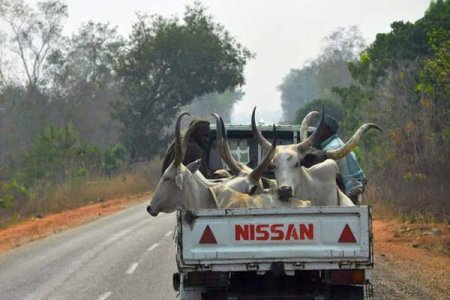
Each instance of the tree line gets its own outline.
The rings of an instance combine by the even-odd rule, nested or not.
[[[422,18],[413,23],[400,21],[392,23],[390,32],[377,34],[375,41],[359,51],[352,43],[361,39],[355,39],[345,31],[340,31],[329,37],[330,42],[320,57],[303,68],[291,71],[280,86],[283,97],[283,106],[287,120],[298,124],[309,111],[324,109],[339,119],[341,135],[347,138],[364,122],[374,122],[386,129],[383,136],[369,136],[358,151],[369,177],[368,197],[376,203],[382,203],[390,207],[399,214],[446,218],[449,212],[447,181],[449,177],[450,137],[450,2],[445,0],[437,0],[432,2]],[[337,62],[340,66],[329,68],[329,65]],[[333,38],[339,32],[343,38]],[[297,110],[295,116],[288,112]],[[349,33],[356,33],[353,28]]]
[[[176,114],[183,107],[207,103],[226,116],[231,114],[233,104],[241,99],[243,92],[238,88],[244,83],[243,68],[253,54],[240,44],[198,3],[186,7],[182,17],[168,17],[138,13],[129,37],[122,37],[115,27],[107,23],[87,22],[69,36],[63,35],[63,28],[69,9],[63,0],[39,1],[35,7],[23,0],[6,0],[0,2],[0,19],[3,30],[0,35],[0,209],[13,211],[19,202],[35,197],[37,187],[68,182],[82,182],[90,177],[118,175],[131,164],[150,160],[162,153],[169,139],[166,128],[171,125]]]

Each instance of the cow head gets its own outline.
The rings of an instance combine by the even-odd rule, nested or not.
[[[215,204],[207,198],[208,189],[221,186],[222,190],[228,190],[227,194],[232,195],[228,198],[232,199],[241,193],[251,194],[256,192],[263,172],[267,167],[271,160],[276,146],[276,130],[274,125],[274,139],[272,145],[265,158],[258,167],[248,173],[243,173],[239,176],[211,181],[206,179],[198,170],[200,164],[200,160],[192,163],[185,167],[182,163],[182,143],[180,135],[180,126],[181,118],[188,113],[184,112],[177,117],[175,129],[175,155],[174,160],[165,171],[154,192],[152,200],[147,208],[148,213],[153,216],[157,216],[161,212],[169,213],[179,209],[183,210],[188,209],[204,207],[215,207]],[[222,120],[221,128],[224,128]],[[230,152],[227,156],[232,157]],[[219,133],[223,137],[222,132]]]
[[[219,152],[222,158],[229,167],[230,167],[231,171],[235,177],[224,183],[224,187],[232,189],[238,192],[251,195],[257,193],[263,192],[263,186],[261,180],[263,173],[270,163],[274,155],[277,142],[277,134],[275,125],[273,125],[273,140],[270,147],[267,150],[266,155],[256,168],[252,170],[252,169],[234,160],[228,143],[226,130],[222,118],[216,114],[212,114],[216,120],[217,136],[216,140]]]
[[[196,163],[191,164],[187,167],[182,164],[182,148],[180,134],[180,124],[182,117],[189,113],[185,112],[181,112],[177,118],[175,129],[175,155],[174,160],[165,171],[156,187],[150,204],[147,208],[148,213],[153,216],[157,216],[159,212],[163,212],[170,213],[177,209],[185,209],[189,202],[195,201],[195,197],[193,195],[196,191],[197,185],[193,174],[198,168],[201,162],[197,161]]]
[[[311,136],[303,140],[297,144],[277,146],[269,168],[274,171],[278,187],[278,194],[280,198],[284,200],[295,195],[295,190],[299,188],[304,188],[304,176],[302,172],[307,167],[311,166],[314,161],[322,161],[326,158],[330,158],[336,160],[342,158],[351,152],[360,140],[365,132],[371,128],[382,129],[375,124],[369,123],[362,125],[347,143],[339,149],[327,151],[316,150],[313,146],[323,140],[325,132],[324,111],[322,111],[321,119],[317,128]],[[252,114],[252,129],[254,137],[266,153],[273,147],[263,136],[257,127],[255,120],[255,107]]]

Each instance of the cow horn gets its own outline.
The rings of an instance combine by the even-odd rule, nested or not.
[[[250,179],[257,181],[262,177],[263,173],[267,168],[270,164],[273,157],[275,153],[277,142],[277,134],[276,127],[277,126],[273,125],[273,141],[270,149],[267,153],[263,160],[249,175]]]
[[[189,113],[184,111],[177,116],[175,130],[175,150],[174,165],[177,166],[181,163],[183,159],[182,146],[181,136],[180,129],[181,120],[184,115],[189,115]]]
[[[300,141],[305,141],[308,137],[308,131],[309,125],[312,119],[316,118],[320,116],[319,112],[315,111],[312,111],[306,115],[303,120],[300,127]]]
[[[255,115],[256,107],[254,107],[252,115],[252,131],[254,139],[256,139],[258,143],[262,148],[265,153],[267,153],[271,148],[271,144],[263,137],[262,133],[258,130],[255,119]]]
[[[333,150],[327,150],[326,153],[327,157],[335,160],[340,159],[346,156],[347,155],[354,149],[361,139],[365,132],[373,128],[383,132],[382,128],[381,128],[377,125],[373,123],[367,123],[363,125],[362,125],[348,141],[344,145],[337,149]]]
[[[300,149],[307,149],[320,142],[324,137],[324,130],[326,126],[325,121],[325,111],[323,108],[322,111],[321,116],[319,124],[316,129],[311,136],[297,144],[297,148]]]
[[[229,167],[231,171],[234,175],[238,175],[241,171],[241,169],[238,164],[234,159],[231,153],[228,143],[226,131],[222,118],[218,114],[214,113],[212,115],[216,121],[216,126],[217,132],[216,136],[217,146],[220,154],[222,158]]]

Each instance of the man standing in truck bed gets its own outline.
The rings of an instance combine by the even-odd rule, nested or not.
[[[198,118],[194,118],[191,122],[187,130],[183,139],[183,147],[186,141],[186,148],[183,160],[183,164],[186,165],[199,159],[201,159],[201,165],[199,169],[202,174],[207,178],[211,178],[212,177],[206,163],[206,157],[204,149],[207,147],[209,141],[210,131],[210,124],[207,120]],[[163,163],[162,168],[162,175],[167,168],[174,159],[174,142],[172,142],[166,152]]]
[[[339,172],[343,182],[343,191],[352,201],[355,205],[360,205],[362,198],[361,194],[363,193],[367,182],[366,177],[357,160],[355,153],[353,151],[343,158],[336,161],[339,167]],[[339,126],[335,118],[330,115],[326,114],[325,119],[326,128],[324,130],[324,136],[318,145],[315,145],[316,148],[322,150],[332,150],[337,149],[344,145],[343,141],[340,138],[337,133]],[[312,127],[312,130],[308,130],[310,134],[316,129]]]

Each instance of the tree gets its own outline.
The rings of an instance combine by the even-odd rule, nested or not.
[[[244,83],[243,69],[247,61],[251,56],[250,52],[237,43],[222,26],[214,22],[211,16],[206,15],[204,8],[197,3],[192,7],[187,7],[183,20],[171,18],[139,16],[131,35],[125,52],[119,59],[117,71],[122,84],[122,92],[127,101],[121,101],[115,105],[114,116],[123,126],[121,137],[124,144],[129,150],[134,162],[147,159],[160,152],[165,145],[167,138],[162,129],[171,123],[176,113],[181,106],[189,104],[194,98],[210,93],[232,89]]]
[[[304,118],[309,112],[313,111],[317,111],[321,112],[324,109],[326,113],[332,116],[339,122],[340,122],[343,116],[343,110],[341,105],[335,101],[328,99],[315,99],[307,104],[296,112],[295,124],[301,124]],[[317,122],[318,120],[314,120]]]
[[[449,93],[450,55],[449,39],[450,25],[450,1],[444,0],[432,1],[423,18],[413,23],[399,21],[392,23],[390,32],[377,34],[375,41],[361,54],[358,61],[350,63],[350,69],[354,81],[351,87],[334,88],[335,93],[339,96],[345,110],[343,124],[347,133],[364,122],[375,122],[385,129],[386,134],[366,137],[362,144],[371,144],[370,148],[360,148],[366,153],[364,163],[368,166],[367,173],[376,186],[384,187],[376,190],[378,198],[394,202],[403,213],[416,212],[445,217],[448,213],[448,204],[442,199],[446,197],[445,188],[447,184],[444,179],[448,177],[450,157],[450,97]]]
[[[3,57],[5,56],[4,53],[4,49],[6,42],[6,35],[2,32],[0,32],[0,89],[1,89],[8,85],[9,81],[9,76],[6,72],[6,63]],[[1,107],[1,103],[0,101],[0,105]]]
[[[60,0],[51,0],[39,2],[37,10],[33,9],[22,0],[6,0],[1,2],[0,9],[0,16],[9,26],[12,33],[11,39],[12,49],[19,57],[23,67],[27,80],[27,86],[32,93],[36,90],[39,85],[43,84],[42,73],[46,59],[50,51],[58,42],[62,32],[62,21],[67,15],[67,6]]]
[[[325,38],[326,45],[320,55],[315,59],[300,69],[292,69],[282,82],[278,87],[282,94],[281,98],[284,120],[289,122],[295,118],[295,112],[314,99],[323,98],[337,100],[336,96],[332,91],[332,87],[343,87],[348,86],[353,82],[348,67],[348,62],[356,60],[360,52],[364,46],[364,40],[359,30],[355,25],[347,29],[341,27]]]
[[[211,118],[211,113],[217,113],[223,118],[224,122],[231,122],[231,116],[233,109],[234,104],[241,100],[244,94],[244,92],[240,90],[234,91],[226,91],[223,93],[213,93],[202,96],[197,98],[189,105],[183,109],[199,117],[207,118]]]
[[[51,81],[48,85],[47,95],[52,99],[51,104],[55,123],[62,125],[68,123],[72,123],[83,140],[98,146],[107,146],[117,142],[119,129],[118,123],[112,120],[110,110],[112,103],[120,99],[119,85],[116,79],[114,69],[118,56],[124,45],[124,41],[115,28],[107,24],[89,22],[82,25],[77,32],[67,39],[66,46],[54,50],[48,57],[48,66],[46,70]]]
[[[89,90],[103,87],[108,84],[115,81],[114,74],[114,67],[120,52],[124,45],[124,40],[117,32],[117,28],[111,26],[107,23],[95,23],[91,21],[82,25],[76,34],[71,37],[67,47],[62,49],[55,49],[49,56],[50,73],[53,75],[53,88],[59,97],[63,97],[71,94],[75,94],[80,90],[85,90],[88,85]]]
[[[425,16],[414,23],[398,21],[391,24],[391,31],[387,33],[381,33],[377,34],[376,39],[365,51],[364,55],[359,62],[352,63],[350,67],[353,77],[363,84],[367,84],[374,86],[391,70],[406,61],[416,60],[421,61],[433,54],[433,47],[429,40],[432,33],[439,29],[448,31],[450,27],[449,14],[450,16],[450,3],[446,0],[438,0],[432,2],[425,13]]]
[[[283,118],[286,122],[291,123],[290,121],[294,119],[295,111],[307,104],[308,102],[321,96],[321,95],[317,81],[317,72],[315,71],[313,66],[306,66],[301,69],[291,69],[288,75],[284,78],[282,83],[277,87],[281,92],[281,104],[283,112]]]
[[[441,109],[449,108],[450,94],[450,31],[441,29],[431,32],[429,40],[434,55],[424,61],[424,66],[420,76],[420,82],[418,86],[419,90],[433,97]]]

